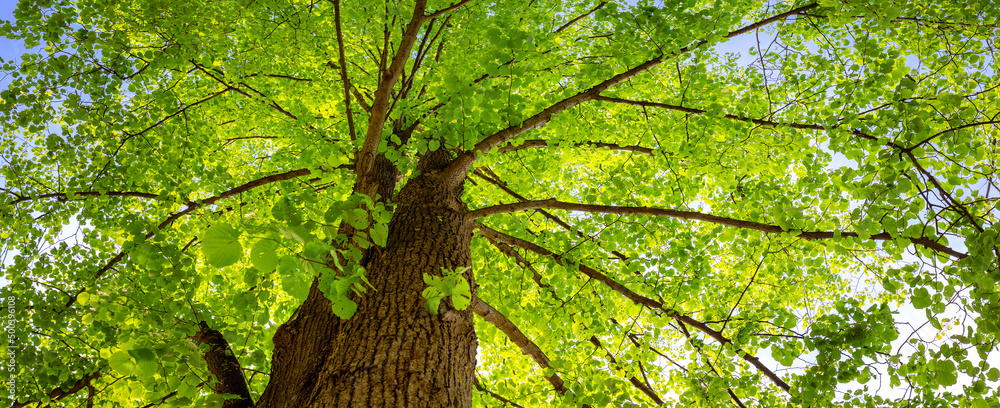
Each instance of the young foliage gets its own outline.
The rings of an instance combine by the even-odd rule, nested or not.
[[[469,307],[472,295],[470,286],[468,281],[463,275],[471,268],[465,267],[452,270],[446,270],[442,269],[443,276],[434,276],[425,273],[423,276],[424,282],[428,286],[422,291],[421,295],[425,300],[424,306],[430,313],[434,315],[438,314],[439,307],[442,300],[446,297],[450,297],[452,305],[456,310],[464,310]]]

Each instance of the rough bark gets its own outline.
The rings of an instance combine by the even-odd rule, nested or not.
[[[277,330],[270,382],[257,407],[368,407],[372,406],[417,407],[470,407],[477,345],[471,310],[457,311],[445,300],[437,315],[430,315],[423,306],[423,274],[442,275],[442,268],[451,269],[471,265],[469,247],[473,224],[465,217],[466,208],[458,199],[459,189],[442,182],[439,171],[447,162],[447,152],[422,159],[421,175],[411,180],[395,197],[396,210],[389,226],[389,237],[385,248],[372,251],[366,277],[376,289],[354,299],[360,304],[357,313],[349,320],[341,320],[332,313],[330,304],[314,284],[307,299],[290,320]],[[471,271],[465,275],[475,289]]]

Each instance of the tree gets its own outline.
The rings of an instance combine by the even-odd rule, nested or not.
[[[998,403],[998,156],[997,3],[950,2],[572,1],[568,0],[367,2],[244,0],[197,1],[23,0],[1,35],[24,42],[31,52],[4,62],[1,221],[8,320],[16,347],[6,351],[15,385],[14,406],[189,406],[260,407],[393,406],[988,406]]]

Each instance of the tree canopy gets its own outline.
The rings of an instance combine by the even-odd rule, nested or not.
[[[946,1],[761,1],[433,0],[362,2],[331,0],[22,0],[0,36],[25,43],[27,54],[4,57],[0,113],[0,232],[9,319],[16,332],[17,347],[5,350],[17,388],[0,390],[16,406],[253,406],[268,389],[283,387],[275,350],[293,344],[278,326],[308,318],[305,305],[318,295],[339,319],[368,319],[375,298],[398,296],[372,275],[373,265],[436,265],[395,283],[422,301],[421,318],[444,326],[474,311],[474,381],[465,384],[475,406],[699,406],[988,407],[998,404],[1000,313],[998,133],[998,3]],[[459,189],[446,203],[464,226],[441,252],[458,254],[455,262],[402,256],[388,249],[416,231],[399,212],[438,198],[406,191],[431,191],[438,184]],[[377,315],[392,321],[400,311],[381,305]],[[340,337],[328,353],[362,340]],[[413,371],[437,361],[429,357],[410,366]]]

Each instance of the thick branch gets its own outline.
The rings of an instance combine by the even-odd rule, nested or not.
[[[203,357],[207,364],[209,370],[216,378],[218,382],[211,389],[217,394],[231,394],[239,396],[239,398],[226,400],[223,404],[223,408],[253,408],[254,405],[240,364],[222,333],[208,326],[206,321],[199,322],[200,330],[193,338],[199,343],[209,345],[209,350],[204,353]]]
[[[653,155],[654,149],[636,145],[622,146],[617,144],[591,141],[575,143],[573,146],[578,147],[589,147],[604,148],[615,151],[621,151],[639,153],[647,155]],[[497,149],[498,153],[506,153],[531,148],[543,148],[553,146],[546,140],[536,139],[526,140],[517,145],[508,144]]]
[[[659,216],[689,220],[695,220],[770,233],[791,233],[802,239],[813,240],[830,239],[840,237],[860,237],[859,233],[851,232],[829,231],[794,231],[775,225],[722,217],[698,212],[644,207],[610,206],[561,202],[553,199],[545,200],[529,201],[485,207],[466,213],[470,219],[478,219],[489,215],[534,209],[559,209],[571,211],[592,212],[614,214]],[[969,255],[950,248],[926,237],[907,238],[914,244],[947,254],[958,259],[963,259]],[[897,238],[886,232],[869,236],[873,240],[891,240]]]
[[[667,60],[685,54],[708,44],[708,41],[704,40],[690,46],[683,47],[671,55],[660,55],[624,72],[613,76],[595,85],[588,89],[553,104],[520,123],[501,130],[477,143],[472,150],[460,153],[446,171],[446,181],[450,184],[456,184],[464,179],[464,175],[471,167],[477,156],[485,153],[528,131],[545,125],[555,115],[588,101],[596,99],[601,93],[618,84],[649,70]],[[815,3],[799,7],[728,33],[724,38],[731,38],[785,18],[802,13],[819,5]]]
[[[543,369],[552,369],[548,358],[535,343],[530,340],[517,326],[501,313],[477,297],[473,297],[471,304],[472,310],[488,322],[492,324],[504,333],[513,342],[520,348],[523,354],[530,357]],[[563,394],[570,390],[565,386],[562,380],[556,372],[546,378],[559,394]]]
[[[506,183],[502,181],[487,168],[484,168],[493,175],[488,177],[481,169],[475,169],[474,174],[499,188],[516,199],[522,202],[530,201],[524,197],[507,187]],[[537,211],[550,220],[554,222],[570,232],[574,233],[579,237],[587,236],[581,231],[572,227],[566,222],[547,211],[541,209]],[[627,261],[628,257],[615,249],[610,252],[622,261]]]
[[[551,258],[561,265],[569,267],[578,267],[580,271],[589,277],[604,284],[613,290],[636,303],[654,309],[661,310],[677,321],[696,328],[722,345],[732,342],[722,334],[704,323],[665,306],[661,303],[632,291],[623,285],[600,272],[583,264],[577,265],[565,257],[555,253],[536,244],[499,232],[480,224],[477,228],[483,236],[531,251]],[[743,352],[741,358],[753,365],[777,386],[787,392],[791,389],[779,376],[749,353]]]
[[[426,0],[416,0],[412,17],[406,27],[397,50],[387,70],[382,71],[378,86],[375,92],[371,107],[367,131],[362,147],[355,158],[357,165],[356,172],[358,181],[354,191],[374,197],[378,186],[377,181],[373,180],[371,173],[377,153],[378,147],[382,140],[382,132],[391,104],[392,90],[400,77],[413,48],[421,25],[428,18],[424,14],[426,6]]]
[[[100,371],[96,371],[78,380],[71,386],[67,390],[60,387],[55,388],[47,394],[51,401],[57,401],[91,386],[92,381],[101,375]],[[11,408],[20,408],[28,405],[37,403],[37,401],[16,402],[15,400]]]

